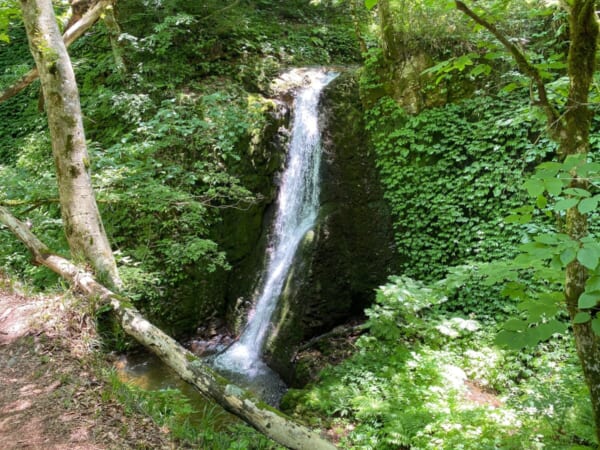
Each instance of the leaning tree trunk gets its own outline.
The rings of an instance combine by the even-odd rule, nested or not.
[[[68,53],[57,24],[51,0],[21,0],[24,21],[31,52],[35,60],[42,85],[52,143],[53,154],[56,168],[62,217],[66,236],[72,253],[75,259],[84,259],[90,262],[101,279],[106,280],[111,287],[118,289],[121,285],[115,261],[103,226],[93,192],[89,169],[90,163],[85,140],[79,96],[74,74]]]
[[[563,157],[571,155],[581,155],[585,158],[589,150],[589,133],[593,114],[589,106],[589,91],[594,75],[598,33],[598,25],[594,0],[577,0],[573,2],[570,17],[570,45],[568,59],[568,71],[570,82],[570,87],[564,119],[565,124],[560,137],[560,152]],[[590,392],[598,442],[600,442],[600,337],[593,331],[590,320],[584,323],[576,323],[572,320],[576,348]],[[565,296],[571,320],[579,312],[578,303],[579,298],[584,291],[588,275],[587,270],[577,259],[567,266],[565,282]],[[573,239],[579,241],[589,234],[586,215],[581,213],[576,206],[568,210],[566,216],[566,232]],[[574,169],[572,176],[571,187],[576,188],[588,189],[588,182],[579,178]]]
[[[0,206],[0,222],[7,226],[29,249],[36,262],[49,268],[80,289],[86,296],[95,298],[100,304],[110,304],[125,331],[158,356],[182,378],[229,411],[238,416],[264,434],[279,443],[292,449],[331,450],[336,448],[332,443],[321,437],[318,433],[298,424],[281,412],[260,401],[251,393],[230,383],[170,337],[149,322],[124,298],[115,294],[97,282],[90,273],[83,270],[64,258],[51,253],[47,247],[33,235],[27,226],[11,215],[6,208]]]

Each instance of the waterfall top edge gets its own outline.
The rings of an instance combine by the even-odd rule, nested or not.
[[[294,68],[283,73],[271,82],[270,89],[271,92],[277,95],[284,94],[309,85],[318,81],[320,81],[326,84],[334,78],[340,73],[340,69],[329,67],[307,67],[303,68]]]

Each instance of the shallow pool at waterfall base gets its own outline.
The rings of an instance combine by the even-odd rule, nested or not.
[[[242,344],[236,343],[229,348],[226,352],[207,359],[213,367],[218,372],[233,383],[250,391],[262,400],[272,406],[277,407],[282,397],[285,393],[287,389],[286,385],[276,372],[267,366],[261,359],[251,355],[247,347]]]
[[[145,390],[178,389],[189,398],[192,406],[200,414],[210,402],[194,388],[183,380],[157,357],[151,354],[143,352],[135,354],[122,355],[115,365],[120,381],[131,383]],[[214,368],[233,383],[249,390],[262,400],[272,406],[277,407],[281,398],[288,388],[277,374],[260,360],[252,371],[254,377],[245,376],[241,373],[231,372],[224,369]],[[238,421],[233,416],[227,415],[223,417],[223,426],[229,423],[228,416],[233,424]],[[206,363],[213,365],[211,358],[205,358]]]

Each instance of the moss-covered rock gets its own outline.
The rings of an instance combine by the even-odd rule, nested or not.
[[[297,254],[295,264],[288,277],[273,323],[273,332],[267,344],[266,352],[269,363],[289,381],[293,379],[293,368],[290,364],[297,344],[302,340],[324,331],[361,312],[374,299],[374,289],[386,280],[395,267],[395,255],[390,215],[379,182],[373,154],[369,149],[365,133],[357,80],[353,72],[342,74],[325,89],[322,100],[321,119],[323,134],[323,152],[321,198],[321,210],[315,228],[307,233]]]

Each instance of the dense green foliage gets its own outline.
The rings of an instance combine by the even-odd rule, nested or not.
[[[581,176],[594,181],[596,165],[584,162],[542,163],[535,177],[522,186],[539,163],[556,158],[556,147],[543,132],[540,111],[531,108],[525,92],[517,89],[530,83],[527,77],[510,70],[510,62],[498,44],[474,34],[449,54],[436,46],[436,33],[427,36],[410,22],[409,14],[399,15],[401,8],[417,16],[430,2],[391,2],[396,35],[414,52],[445,58],[425,73],[439,92],[452,88],[468,98],[410,115],[398,105],[406,100],[397,89],[395,67],[404,61],[385,61],[377,50],[371,52],[363,73],[363,91],[368,106],[367,121],[387,197],[394,213],[396,237],[404,274],[434,283],[427,286],[408,278],[396,278],[378,290],[377,304],[367,312],[369,332],[356,342],[357,354],[337,367],[324,370],[314,385],[287,395],[286,407],[331,427],[344,437],[344,448],[478,449],[483,448],[595,448],[596,438],[589,397],[573,347],[562,295],[565,266],[576,258],[590,271],[598,269],[598,246],[593,235],[577,242],[561,234],[567,208],[574,207],[596,220],[597,199],[594,182],[589,190],[568,190],[569,170],[581,166]],[[504,17],[513,40],[520,35],[527,40],[527,55],[549,85],[550,95],[559,106],[567,84],[564,75],[564,16],[545,7],[526,12],[508,7],[510,2],[487,2],[486,17]],[[592,275],[580,300],[576,323],[594,320],[598,283]],[[536,17],[537,26],[522,20],[524,16]],[[498,348],[496,343],[510,346],[519,352]],[[452,23],[442,18],[443,29]]]
[[[553,147],[543,140],[534,144],[533,140],[538,136],[519,110],[523,99],[513,94],[512,98],[500,97],[480,97],[425,111],[417,116],[409,116],[390,99],[384,98],[368,112],[368,127],[372,135],[384,186],[395,216],[396,240],[400,254],[404,256],[403,273],[423,279],[432,279],[444,274],[447,267],[461,264],[468,260],[491,261],[511,255],[513,244],[520,239],[521,231],[517,226],[505,224],[504,219],[512,209],[522,206],[523,198],[520,184],[526,169],[552,152]]]
[[[377,304],[367,311],[369,334],[358,339],[356,355],[340,365],[323,371],[317,385],[308,390],[290,392],[286,405],[301,414],[321,416],[320,426],[329,425],[345,437],[343,448],[380,449],[405,447],[415,449],[547,448],[551,449],[582,448],[575,445],[594,445],[594,431],[587,391],[581,381],[570,338],[560,339],[526,352],[508,354],[492,345],[497,327],[489,320],[489,305],[481,303],[466,313],[462,302],[456,300],[453,287],[447,283],[430,289],[408,278],[396,278],[378,291]]]
[[[117,14],[123,30],[121,41],[128,71],[125,75],[116,71],[107,31],[101,22],[69,48],[79,86],[92,167],[93,180],[102,216],[129,292],[154,319],[166,325],[189,314],[190,292],[205,292],[212,273],[229,269],[229,262],[216,231],[224,209],[245,209],[261,200],[247,168],[256,163],[255,147],[272,106],[265,98],[272,79],[287,66],[354,62],[359,57],[344,5],[295,3],[286,6],[273,2],[235,3],[225,9],[220,2],[150,1],[119,1]],[[35,83],[19,96],[0,104],[1,177],[0,202],[14,207],[15,214],[32,222],[34,231],[54,250],[68,253],[59,218],[56,184],[44,114],[38,110],[39,83]],[[8,87],[33,65],[23,31],[16,21],[9,29],[10,43],[1,43],[0,60],[4,69],[0,79],[0,91]],[[24,250],[8,233],[2,233],[0,259],[4,268],[33,279],[41,289],[56,283],[56,277],[43,268],[31,266]],[[213,301],[194,305],[192,323],[225,308],[218,296],[206,295]]]
[[[369,28],[375,16],[346,2],[271,1],[193,2],[179,0],[121,0],[118,5],[127,74],[116,72],[107,31],[101,23],[71,47],[84,111],[96,192],[104,221],[130,295],[153,317],[170,324],[181,313],[181,287],[195,294],[212,290],[208,278],[229,269],[231,262],[219,229],[225,210],[249,208],[263,200],[257,192],[256,174],[247,169],[264,163],[254,154],[273,104],[268,100],[270,81],[286,67],[317,64],[354,64],[360,60],[354,30],[361,30],[369,48],[361,77],[367,131],[393,217],[402,275],[378,290],[376,304],[367,311],[369,331],[356,342],[356,354],[339,366],[326,369],[315,384],[287,396],[286,406],[312,422],[338,431],[344,447],[368,449],[590,448],[595,442],[590,403],[573,350],[560,295],[564,266],[576,259],[593,273],[580,300],[578,321],[600,324],[595,307],[600,291],[598,243],[592,238],[578,243],[561,234],[566,208],[575,207],[594,220],[600,198],[595,184],[585,191],[567,190],[568,170],[551,161],[557,148],[544,133],[539,111],[530,107],[529,79],[515,71],[509,56],[490,36],[451,10],[453,1],[390,1],[393,33],[403,50],[397,61],[386,61]],[[0,203],[11,206],[51,248],[67,254],[58,205],[56,184],[45,117],[39,110],[39,83],[35,83],[19,96],[0,104]],[[548,85],[550,98],[560,106],[567,85],[563,59],[566,43],[565,14],[539,2],[487,1],[478,3],[489,18],[505,20],[503,30],[521,45]],[[185,398],[175,391],[145,393],[114,381],[113,396],[150,415],[184,444],[215,448],[270,448],[245,428],[218,434],[209,418],[199,426],[187,419],[194,412]],[[12,1],[9,13],[0,16],[0,47],[0,91],[17,81],[33,64]],[[33,281],[40,288],[52,287],[58,280],[48,270],[30,265],[27,253],[8,233],[0,232],[0,262],[4,270]],[[425,53],[432,68],[419,75],[427,109],[411,116],[399,104],[403,59]],[[195,321],[225,308],[216,301],[196,305]],[[494,342],[529,348],[520,352],[498,348]],[[532,180],[521,186],[537,165],[545,161]],[[598,166],[582,164],[587,172],[595,177]],[[597,147],[600,134],[594,133],[590,141]],[[548,342],[558,330],[564,334]]]

